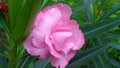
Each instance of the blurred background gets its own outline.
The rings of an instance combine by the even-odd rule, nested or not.
[[[43,9],[44,7],[55,4],[60,3],[64,3],[69,5],[72,9],[73,13],[71,17],[71,19],[73,19],[77,21],[79,23],[80,27],[84,33],[86,41],[85,46],[84,44],[83,48],[78,51],[77,51],[76,55],[70,62],[66,68],[120,68],[120,0],[41,0],[41,4],[39,7],[39,11]],[[10,7],[9,6],[9,5],[11,1],[9,0],[0,0],[0,68],[8,68],[8,63],[9,55],[6,48],[6,45],[9,44],[9,40],[7,40],[11,38],[11,32],[12,32],[16,42],[17,43],[20,45],[23,45],[23,39],[25,39],[25,37],[24,35],[22,36],[18,34],[28,33],[26,31],[22,31],[26,29],[24,27],[23,30],[19,30],[22,26],[23,28],[24,23],[19,23],[22,21],[24,17],[18,15],[19,16],[17,20],[19,20],[18,24],[13,25],[11,22],[12,21],[13,21],[16,16],[13,16],[13,20],[12,20],[11,15],[12,13],[13,15],[16,13],[14,13],[11,11],[15,9]],[[18,51],[19,49],[18,55],[22,55],[23,56],[18,59],[20,61],[18,65],[19,67],[17,68],[53,68],[50,63],[49,60],[38,60],[38,58],[31,56],[24,50],[22,46],[19,46]],[[2,8],[1,5],[2,4],[7,4],[8,2],[8,10],[6,9],[2,9],[5,7],[2,5]],[[17,7],[16,14],[19,13],[19,9]],[[21,3],[16,1],[16,5]],[[28,6],[24,7],[27,8],[31,8]],[[26,9],[25,12],[26,10],[25,14],[28,13]],[[23,15],[24,16],[24,12],[21,12]],[[18,27],[18,29],[15,29],[15,27]],[[12,26],[15,26],[14,29]],[[34,11],[34,10],[35,9],[31,10]],[[31,16],[26,16],[29,17]]]

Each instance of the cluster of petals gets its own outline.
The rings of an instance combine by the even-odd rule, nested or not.
[[[77,24],[75,20],[71,20],[70,17],[72,13],[71,9],[68,5],[61,3],[44,8],[40,13],[39,12],[32,27],[31,33],[30,34],[26,39],[24,43],[24,47],[30,55],[35,56],[36,56],[40,59],[48,59],[49,56],[50,60],[50,61],[53,66],[57,68],[65,68],[65,67],[74,56],[75,56],[76,50],[79,50],[84,44],[84,35],[80,29],[79,28],[79,24]]]

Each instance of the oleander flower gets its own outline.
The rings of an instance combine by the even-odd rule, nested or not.
[[[71,20],[70,17],[72,13],[71,9],[68,5],[61,3],[59,4],[58,4],[44,8],[40,13],[39,12],[33,26],[30,34],[27,39],[26,39],[24,43],[24,47],[30,55],[35,56],[36,56],[41,59],[48,59],[46,58],[50,57],[50,60],[51,64],[57,68],[59,67],[61,68],[65,68],[65,67],[69,62],[71,58],[73,58],[76,52],[76,50],[79,50],[83,45],[85,40],[84,39],[84,35],[80,29],[79,28],[79,24],[77,24],[75,20]]]
[[[0,3],[0,9],[2,9],[2,3]]]
[[[6,3],[1,3],[0,1],[0,10],[4,11],[2,12],[7,12],[8,10],[8,4]]]

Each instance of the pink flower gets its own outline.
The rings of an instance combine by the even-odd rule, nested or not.
[[[7,12],[8,10],[8,4],[6,3],[0,3],[0,10],[4,11],[2,12]]]
[[[72,13],[71,9],[68,5],[61,3],[59,4],[58,4],[51,6],[45,8],[38,14],[33,26],[31,33],[25,41],[24,46],[24,47],[30,55],[39,57],[41,59],[48,59],[46,58],[50,57],[50,60],[51,64],[57,68],[59,67],[61,68],[65,68],[65,67],[69,62],[71,58],[73,58],[76,52],[76,50],[79,50],[83,45],[85,40],[84,39],[84,35],[79,28],[79,24],[75,23],[77,22],[73,20],[70,20],[70,17]]]
[[[2,8],[2,3],[0,3],[0,11]]]

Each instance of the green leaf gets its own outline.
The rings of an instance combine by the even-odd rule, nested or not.
[[[106,19],[108,17],[117,11],[119,11],[120,9],[120,5],[119,5],[115,7],[110,10],[103,15],[99,20],[99,21],[102,20]]]
[[[27,34],[28,34],[32,24],[33,24],[35,18],[39,10],[39,8],[41,4],[42,0],[13,0],[15,1],[8,0],[8,5],[9,5],[8,9],[9,9],[10,22],[12,25],[11,24],[11,29],[12,29],[15,40],[16,41],[20,41],[20,39],[23,39],[26,35]],[[22,6],[17,6],[17,5],[21,5]],[[20,9],[17,9],[18,8]]]
[[[98,60],[96,59],[94,59],[93,62],[94,67],[97,68],[101,68]]]
[[[91,2],[90,6],[86,7],[85,10],[86,13],[85,13],[87,17],[89,22],[92,23],[93,23],[93,4]],[[83,3],[85,4],[90,1],[86,0],[83,0]]]
[[[42,10],[47,4],[50,0],[43,0],[42,4],[41,5],[40,10]]]
[[[2,68],[2,65],[0,63],[0,68]]]
[[[31,29],[31,27],[39,11],[39,9],[43,0],[34,0],[33,8],[32,8],[30,16],[28,21],[27,26],[24,32],[24,34],[21,39],[20,41],[23,40],[24,40],[24,39],[29,33]],[[29,1],[30,0],[28,0],[28,1]]]
[[[74,14],[78,12],[84,8],[95,2],[97,0],[90,0],[90,1],[80,6],[75,9],[74,9],[72,14]]]
[[[88,26],[87,28],[83,29],[83,31],[85,35],[86,38],[88,38],[92,36],[93,36],[104,33],[105,32],[106,32],[114,27],[119,25],[120,23],[120,15],[119,17],[113,18],[113,19],[101,22],[94,25]]]
[[[7,61],[8,60],[4,57],[1,57],[0,55],[0,63],[2,67],[3,68],[8,68]]]
[[[106,4],[106,1],[108,0],[101,0],[101,4],[98,9],[99,11],[103,10]]]
[[[26,56],[22,58],[20,62],[19,68],[28,68],[28,66],[35,58],[30,56]]]
[[[34,68],[53,68],[54,67],[50,66],[50,61],[48,60],[40,60],[35,64]],[[48,66],[49,64],[49,67]]]
[[[2,46],[2,44],[0,44],[0,52],[2,55],[5,51],[5,50]]]
[[[17,19],[15,24],[14,22],[15,27],[14,25],[13,33],[16,41],[22,36],[25,30],[30,16],[33,5],[34,1],[32,0],[29,1],[27,0],[26,1],[22,8],[21,9],[20,11],[19,9],[18,16],[15,18]]]
[[[11,30],[13,30],[17,19],[18,14],[23,5],[23,3],[27,0],[14,0],[10,1],[12,0],[7,0],[8,5],[8,9],[9,21],[11,28]]]
[[[119,31],[115,31],[113,32],[109,32],[108,34],[116,38],[120,38],[120,32]],[[119,27],[118,26],[118,28],[119,28]]]
[[[117,68],[120,68],[120,62],[116,61],[115,59],[109,58],[108,61]]]
[[[116,43],[112,43],[111,46],[112,47],[118,50],[120,50],[120,44]]]
[[[0,11],[0,23],[3,28],[7,33],[12,40],[13,38],[13,37],[12,33],[10,29],[10,27],[4,14]]]
[[[119,39],[120,37],[120,32],[119,31],[115,31],[113,32],[107,32],[107,36],[103,38],[105,39],[104,40],[108,41],[107,40],[109,41],[111,39]]]
[[[105,58],[103,60],[103,56],[101,55],[97,57],[99,58],[98,59],[100,64],[102,68],[106,68],[106,66],[104,62]]]
[[[109,47],[108,45],[104,46],[106,45],[102,46],[98,46],[87,50],[83,52],[78,55],[77,55],[73,58],[74,59],[70,61],[73,61],[66,67],[69,68],[78,68],[80,64],[81,64],[88,61],[89,60],[90,60],[96,56],[100,54]]]

